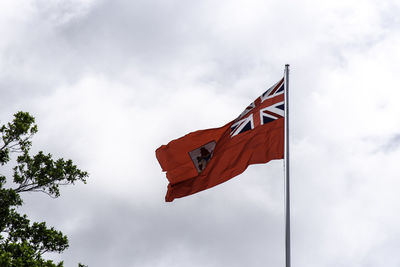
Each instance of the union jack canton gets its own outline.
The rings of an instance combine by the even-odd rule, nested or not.
[[[284,94],[284,79],[282,79],[271,87],[247,107],[239,116],[234,122],[231,127],[231,137],[233,137],[244,132],[251,130],[260,125],[263,125],[284,117],[284,101],[277,102],[272,100],[283,94]],[[269,99],[273,101],[265,101]]]

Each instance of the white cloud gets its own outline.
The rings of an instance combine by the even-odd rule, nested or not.
[[[399,244],[397,226],[400,218],[396,213],[397,193],[399,114],[397,82],[399,35],[398,3],[392,1],[253,1],[189,2],[178,1],[34,1],[22,6],[15,2],[7,1],[1,4],[0,29],[5,37],[0,42],[0,86],[4,103],[0,108],[2,123],[18,110],[28,110],[37,118],[39,133],[34,140],[34,149],[48,151],[59,157],[71,158],[91,174],[88,185],[66,188],[59,201],[28,195],[25,211],[38,220],[43,219],[63,230],[71,239],[71,248],[59,257],[69,266],[79,261],[94,266],[243,266],[283,265],[283,196],[282,163],[277,161],[267,165],[252,166],[242,175],[220,186],[169,204],[163,203],[167,182],[155,158],[154,151],[158,146],[194,130],[221,126],[234,118],[267,87],[282,76],[285,63],[291,63],[291,113],[293,266],[397,266],[398,262],[389,256]]]

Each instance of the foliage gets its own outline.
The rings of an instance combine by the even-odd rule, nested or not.
[[[69,247],[67,236],[52,227],[48,227],[45,222],[30,222],[26,215],[20,215],[16,209],[24,203],[20,194],[26,192],[43,192],[51,197],[55,198],[60,196],[60,186],[73,184],[79,181],[85,183],[89,173],[79,170],[72,160],[54,159],[51,154],[46,154],[41,151],[32,156],[28,153],[32,145],[31,138],[38,130],[34,118],[28,112],[17,112],[12,122],[0,126],[0,167],[10,163],[12,154],[16,155],[16,165],[13,169],[12,181],[7,181],[7,177],[0,173],[0,266],[5,267],[63,267],[63,262],[57,263],[43,259],[43,254],[47,252],[55,252],[60,253]],[[86,266],[79,263],[80,267]]]

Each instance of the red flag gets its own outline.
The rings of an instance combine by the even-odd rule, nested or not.
[[[282,79],[248,106],[238,118],[219,128],[195,131],[158,148],[156,152],[156,156],[169,181],[168,190],[165,200],[169,202],[176,198],[184,197],[209,188],[224,182],[242,173],[250,164],[266,163],[274,159],[283,159],[284,151],[284,80]]]

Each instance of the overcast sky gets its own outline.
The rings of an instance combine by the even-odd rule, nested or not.
[[[167,181],[155,157],[155,148],[192,131],[221,126],[237,117],[249,103],[282,77],[285,63],[290,63],[290,78],[292,213],[292,267],[351,267],[399,266],[400,228],[399,195],[400,181],[400,92],[399,88],[400,52],[400,3],[394,0],[270,1],[243,0],[239,1],[119,0],[35,0],[0,1],[0,123],[8,122],[17,110],[27,111],[35,116],[40,131],[33,140],[33,153],[42,150],[58,157],[71,158],[81,168],[91,173],[87,184],[63,188],[61,197],[54,200],[43,194],[26,194],[23,211],[33,220],[44,221],[69,235],[70,247],[64,254],[47,255],[51,259],[64,260],[67,267],[83,262],[91,267],[218,266],[284,266],[283,164],[281,160],[249,167],[245,173],[215,188],[169,203],[164,203]]]

